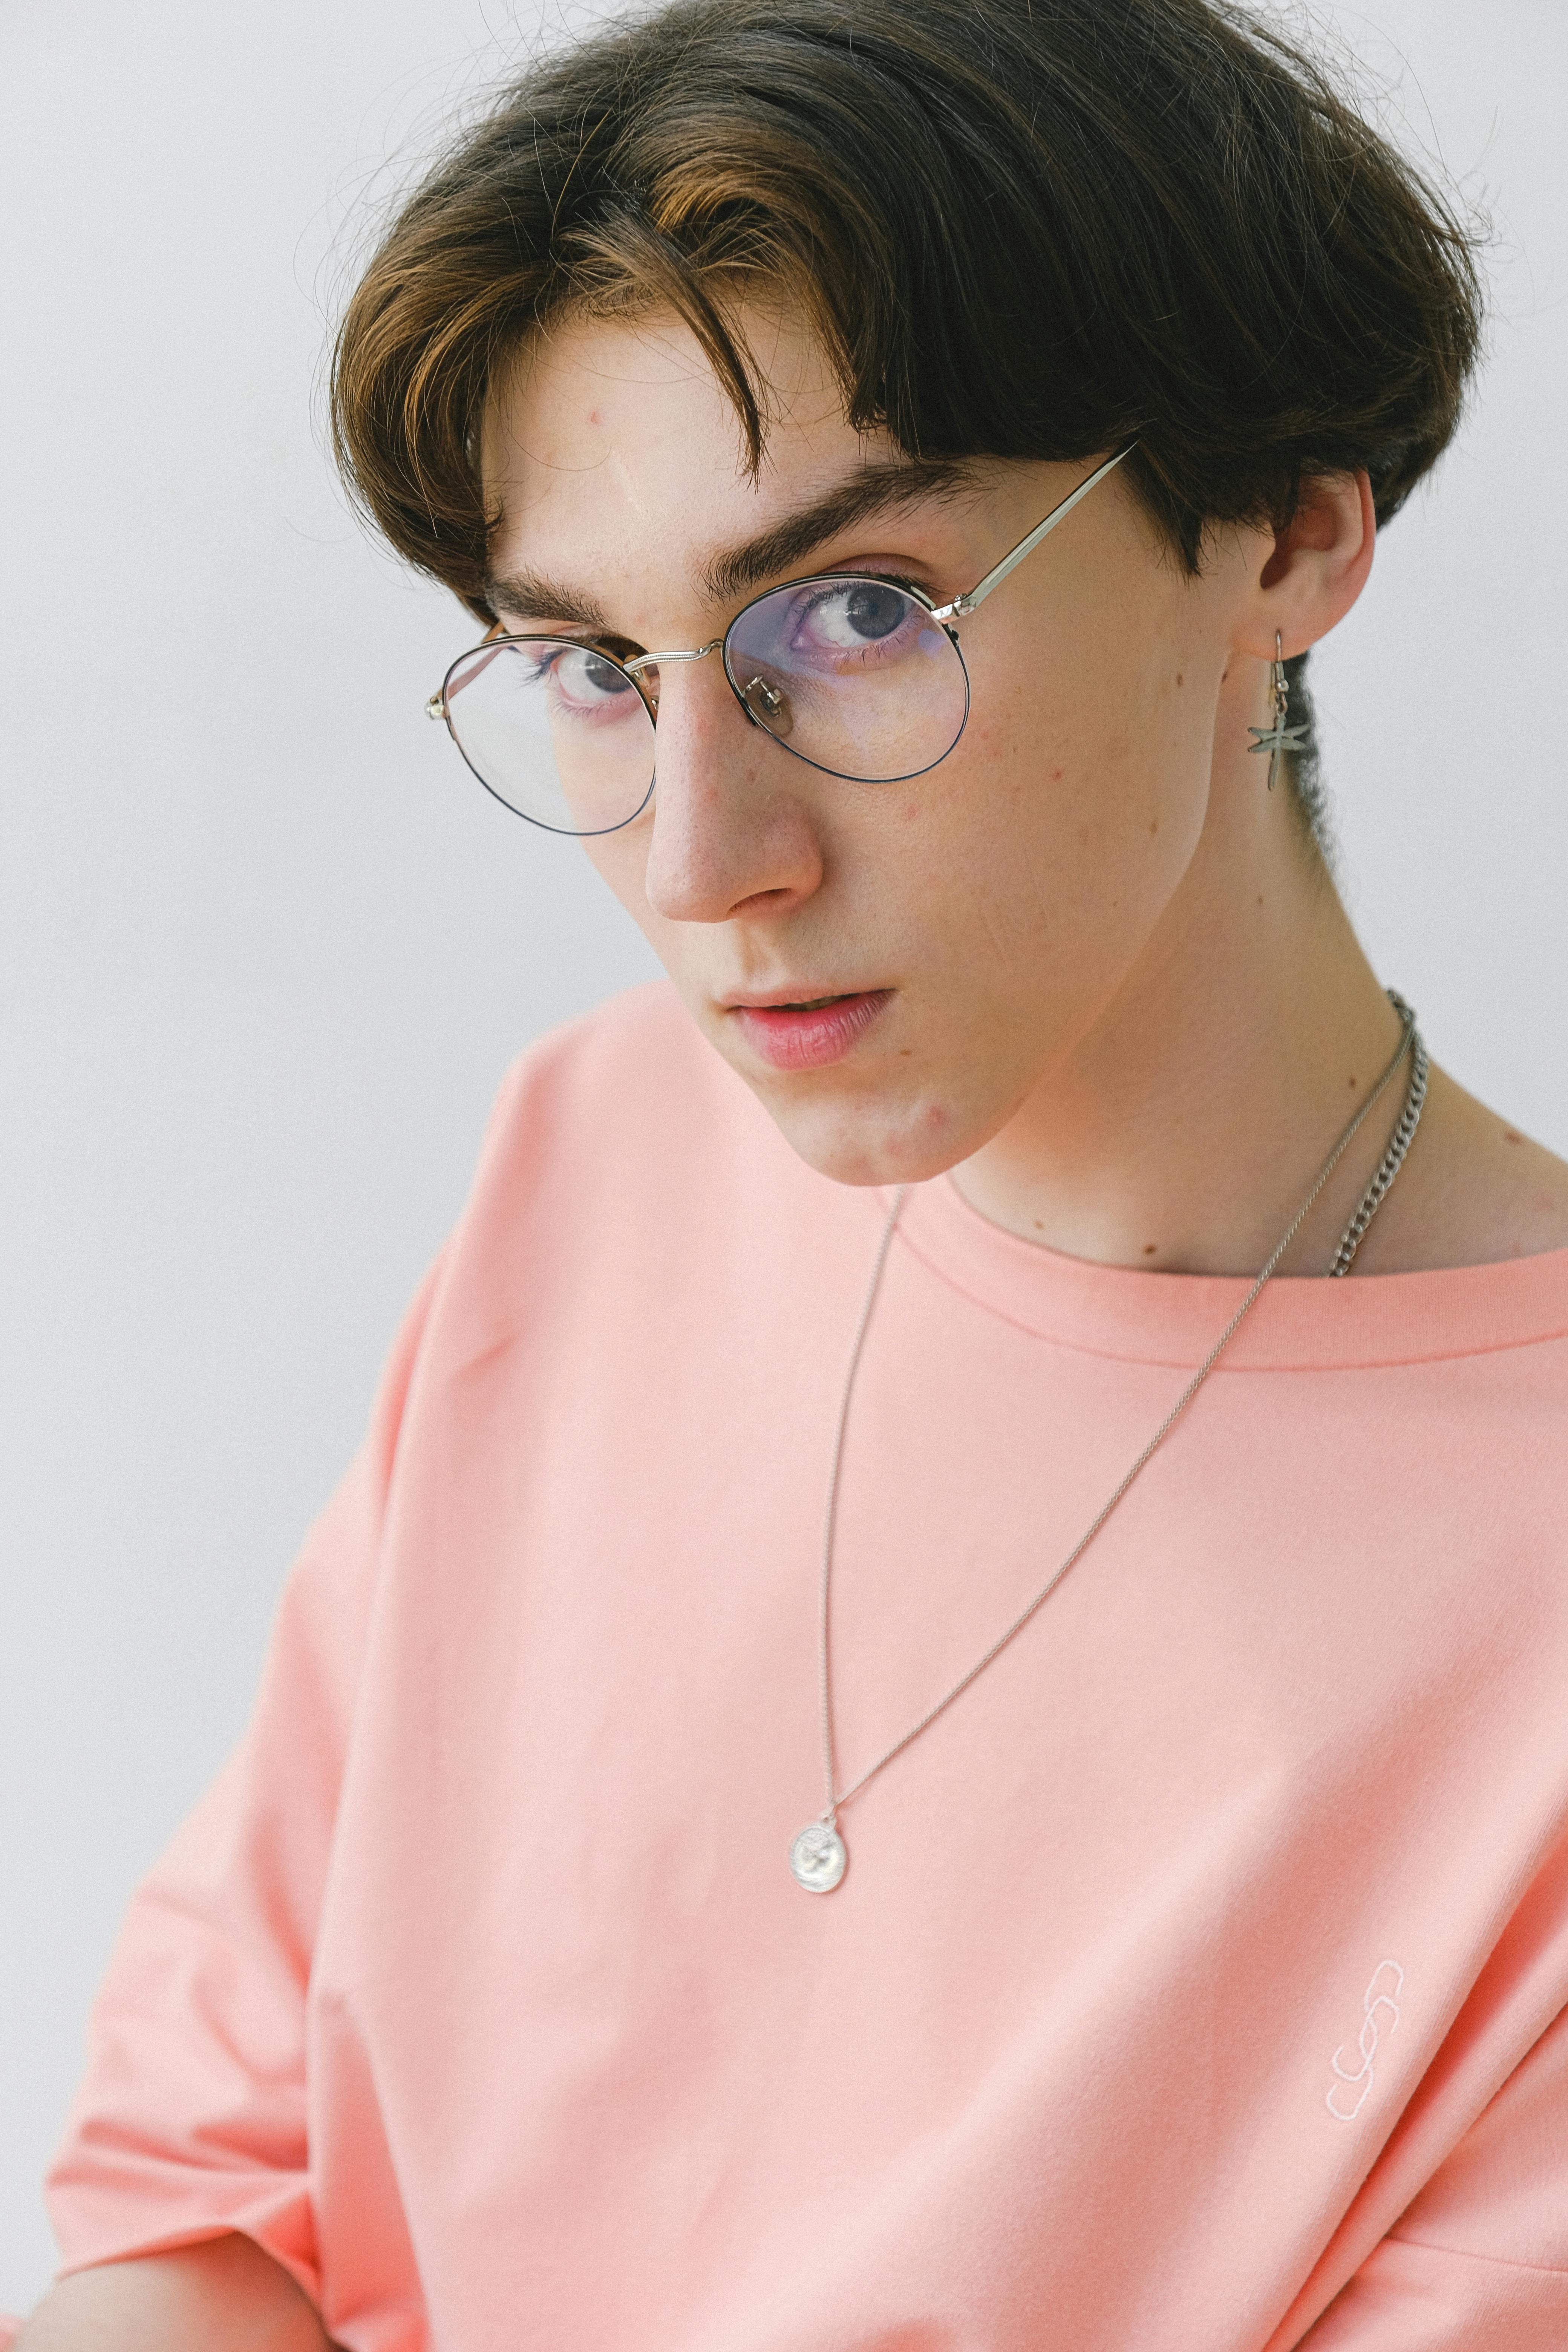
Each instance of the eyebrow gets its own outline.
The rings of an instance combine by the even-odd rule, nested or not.
[[[960,458],[913,458],[868,464],[749,541],[716,555],[701,575],[706,593],[717,604],[728,603],[809,558],[821,545],[850,527],[921,498],[952,499],[975,488],[973,462]],[[491,610],[520,619],[549,619],[609,635],[604,609],[580,590],[524,567],[503,575],[487,575],[484,593]]]
[[[820,546],[849,527],[922,497],[952,498],[974,486],[973,466],[963,459],[914,459],[879,462],[864,467],[806,505],[743,544],[715,558],[706,570],[705,585],[716,603],[741,595],[810,556]]]

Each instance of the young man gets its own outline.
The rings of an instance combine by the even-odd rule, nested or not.
[[[1072,2352],[1512,2352],[1568,2342],[1568,1608],[1561,1569],[1568,1361],[1568,1171],[1447,1082],[1361,955],[1315,840],[1304,654],[1352,607],[1385,520],[1449,437],[1477,339],[1474,280],[1455,224],[1299,58],[1205,0],[973,10],[952,0],[691,0],[574,50],[511,95],[403,213],[349,311],[335,380],[342,450],[394,543],[457,590],[489,631],[432,701],[482,783],[541,829],[580,837],[672,977],[543,1043],[508,1083],[468,1212],[410,1316],[366,1447],[291,1581],[250,1735],[137,1900],[100,2000],[89,2073],[51,2189],[69,2275],[23,2334],[26,2347],[1072,2347]]]

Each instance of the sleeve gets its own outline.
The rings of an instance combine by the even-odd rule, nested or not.
[[[47,2186],[48,2209],[67,2271],[239,2231],[252,2237],[319,2299],[306,2137],[305,2000],[404,1409],[437,1276],[433,1270],[405,1321],[390,1360],[365,1446],[310,1538],[285,1590],[251,1722],[237,1748],[133,1897],[89,2020],[87,2068]]]
[[[1563,2352],[1568,2346],[1568,2017],[1566,2012],[1547,2031],[1300,2343],[1300,2352]]]

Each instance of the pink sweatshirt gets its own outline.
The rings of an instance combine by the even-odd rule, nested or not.
[[[659,987],[626,999],[540,1045],[506,1086],[467,1213],[397,1344],[369,1440],[291,1579],[249,1734],[135,1900],[96,2009],[89,2069],[50,2188],[68,2267],[242,2229],[289,2265],[353,2352],[1563,2352],[1568,2306],[1568,1255],[1407,1277],[1277,1281],[1186,1418],[1060,1591],[971,1691],[845,1811],[848,1874],[826,1897],[795,1885],[786,1848],[821,1806],[815,1628],[820,1524],[835,1412],[886,1202],[813,1175]],[[834,1616],[841,1769],[851,1780],[969,1665],[1070,1547],[1229,1316],[1242,1285],[1080,1265],[993,1230],[940,1181],[911,1196],[871,1330],[847,1451]]]

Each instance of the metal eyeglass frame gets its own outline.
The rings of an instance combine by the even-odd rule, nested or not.
[[[988,595],[1139,446],[1136,438],[1099,467],[1005,555],[975,586],[938,605],[918,586],[900,580],[899,588],[945,629],[958,653],[965,681],[964,713],[952,741],[927,767],[897,778],[838,779],[871,782],[904,782],[929,772],[950,756],[966,728],[970,706],[969,679],[953,623],[974,613]],[[776,584],[749,600],[731,619],[720,637],[699,647],[643,652],[626,660],[601,652],[601,656],[629,677],[656,726],[659,697],[642,684],[641,672],[665,666],[698,662],[726,647],[732,633],[754,605],[784,591],[827,580],[880,580],[880,575],[833,571]],[[425,707],[428,719],[444,720],[461,758],[479,782],[511,813],[544,830],[560,830],[513,807],[472,764],[451,721],[446,691],[454,671],[483,647],[542,642],[579,642],[547,632],[507,632],[499,622],[476,646],[456,658]],[[730,669],[727,656],[723,665],[727,683],[746,719],[782,750],[823,773],[839,775],[774,735],[751,708]],[[643,800],[631,814],[600,832],[621,830],[644,813],[658,778],[651,776]]]

